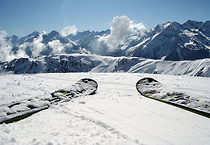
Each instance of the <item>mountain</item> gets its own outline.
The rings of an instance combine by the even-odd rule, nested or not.
[[[12,53],[13,53],[16,55],[18,55],[18,53],[24,53],[29,57],[35,57],[44,55],[48,55],[60,53],[79,53],[84,51],[87,52],[83,49],[81,49],[81,47],[77,44],[68,38],[67,37],[63,37],[56,31],[54,30],[48,34],[42,34],[36,31],[28,35],[23,37],[19,37],[14,35],[5,39],[7,43],[11,45],[12,49]]]
[[[205,36],[210,37],[210,28],[209,30],[210,26],[210,21],[207,21],[204,23],[203,24],[199,29]]]
[[[197,21],[189,20],[183,24],[187,29],[191,30],[195,30],[200,28],[203,24],[203,22]]]
[[[120,43],[117,48],[113,49],[115,51],[109,51],[109,43],[116,42],[105,41],[106,38],[111,35],[111,30],[107,29],[108,30],[99,32],[97,31],[89,31],[79,32],[75,35],[71,35],[64,37],[61,36],[59,32],[55,31],[55,30],[47,34],[42,34],[36,31],[24,37],[19,37],[14,35],[5,39],[7,43],[11,45],[12,48],[10,53],[20,57],[27,56],[33,58],[40,56],[46,56],[56,54],[86,53],[91,53],[101,55],[119,56],[140,57],[154,59],[171,60],[175,61],[186,60],[195,60],[207,58],[210,58],[210,21],[202,22],[189,20],[183,24],[175,22],[169,22],[162,24],[158,24],[154,29],[146,30],[144,33],[136,31],[126,37],[123,41],[123,43]]]
[[[62,54],[58,55],[42,56],[35,58],[37,59],[31,58],[23,58],[15,59],[9,62],[0,63],[0,73],[7,72],[11,72],[16,74],[35,73],[57,73],[80,72],[98,72],[102,73],[111,72],[118,72],[141,73],[163,74],[176,75],[186,75],[195,76],[210,77],[210,59],[205,59],[193,61],[172,61],[160,60],[148,59],[136,57],[117,57],[103,56],[91,54]]]
[[[154,59],[175,60],[173,61],[186,60],[194,60],[206,58],[210,58],[210,21],[202,22],[189,20],[183,24],[180,24],[176,22],[168,22],[163,24],[159,24],[153,29],[148,30],[143,33],[137,32],[131,34],[125,39],[123,44],[119,45],[116,51],[111,52],[107,52],[108,43],[107,45],[104,41],[99,41],[102,36],[107,36],[112,32],[109,30],[99,33],[87,31],[77,33],[77,35],[71,35],[67,37],[78,43],[81,47],[85,48],[92,53],[103,55],[120,56],[124,56],[141,57]],[[100,47],[96,46],[100,43]]]
[[[102,36],[106,36],[110,34],[111,30],[107,29],[106,31],[100,31],[102,32],[94,31],[89,31],[89,30],[82,32],[78,32],[77,35],[72,35],[72,34],[68,36],[67,37],[74,41],[78,44],[83,48],[84,48],[92,53],[96,53],[97,55],[97,51],[95,49],[93,44],[97,41],[96,40]],[[103,53],[102,55],[104,55]]]
[[[32,43],[34,39],[39,37],[40,33],[36,31],[32,32],[32,33],[28,35],[23,37],[19,37],[15,35],[14,35],[10,37],[6,37],[6,41],[11,43],[13,46],[17,46],[27,42],[30,43]]]
[[[205,58],[210,58],[210,39],[208,36],[209,32],[208,31],[210,28],[208,24],[208,21],[204,23],[195,21],[188,21],[182,25],[176,22],[169,22],[164,24],[158,25],[153,29],[145,32],[145,34],[138,39],[131,41],[134,45],[127,44],[127,46],[123,46],[124,48],[123,55],[127,56],[131,56],[149,58],[155,59],[174,60],[178,61],[179,60],[195,60]]]
[[[73,41],[77,41],[75,42],[82,44],[86,39],[86,41],[90,41],[92,39],[96,36],[99,35],[97,36],[109,35],[111,31],[112,30],[107,29],[106,31],[100,31],[102,32],[96,31],[89,31],[89,30],[82,32],[77,32],[77,34],[75,35],[71,34],[67,36],[69,38]]]

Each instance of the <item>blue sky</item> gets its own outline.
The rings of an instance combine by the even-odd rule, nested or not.
[[[210,0],[141,0],[0,0],[0,30],[5,30],[8,36],[15,35],[20,36],[24,36],[29,34],[36,30],[40,32],[45,31],[48,33],[53,30],[60,31],[65,27],[75,25],[79,31],[90,30],[101,31],[110,28],[110,24],[115,16],[120,16],[125,15],[136,23],[142,23],[147,29],[154,28],[157,24],[162,23],[169,21],[176,21],[180,23],[183,23],[190,19],[191,20],[204,21],[210,20]]]

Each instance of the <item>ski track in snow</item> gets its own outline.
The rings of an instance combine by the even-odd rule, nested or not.
[[[135,85],[138,80],[144,77],[153,77],[169,88],[184,92],[191,95],[204,99],[210,99],[210,78],[202,78],[187,76],[158,75],[150,74],[114,73],[68,73],[66,74],[51,74],[19,75],[4,75],[0,76],[0,105],[14,101],[39,96],[45,96],[61,88],[67,88],[82,78],[90,77],[97,81],[99,85],[98,90],[95,95],[83,96],[73,99],[69,102],[62,103],[52,106],[48,109],[35,114],[30,117],[15,123],[0,125],[0,145],[17,144],[72,144],[92,145],[100,144],[104,145],[111,144],[129,145],[142,144],[176,144],[189,145],[194,144],[201,145],[210,143],[210,121],[209,119],[176,107],[143,97],[136,90]]]

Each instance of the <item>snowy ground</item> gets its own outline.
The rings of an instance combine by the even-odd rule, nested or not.
[[[0,75],[0,105],[17,100],[39,96],[46,96],[57,89],[64,88],[73,84],[80,79],[86,77],[94,78],[99,84],[98,92],[94,95],[77,98],[65,103],[50,107],[49,109],[42,111],[16,123],[0,125],[0,145],[15,144],[81,144],[85,145],[90,144],[115,144],[129,145],[136,144],[173,144],[192,145],[190,144],[202,145],[210,143],[210,122],[209,118],[203,117],[193,113],[153,100],[141,96],[136,90],[135,85],[138,80],[144,77],[153,77],[171,89],[182,91],[192,96],[199,97],[203,99],[210,99],[210,78],[204,78],[185,76],[157,75],[151,74],[114,73],[69,73],[65,74],[56,74],[14,75]]]

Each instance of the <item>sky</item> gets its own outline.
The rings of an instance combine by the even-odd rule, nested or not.
[[[50,33],[53,29],[59,32],[64,28],[68,26],[75,28],[79,31],[83,31],[88,30],[93,31],[100,31],[110,29],[110,24],[115,16],[126,16],[135,23],[142,23],[147,29],[154,28],[157,24],[176,21],[182,24],[188,20],[193,20],[205,22],[205,21],[210,20],[210,0],[141,0],[0,0],[0,31],[4,30],[7,34],[7,36],[15,35],[20,36],[26,36],[34,31]]]

